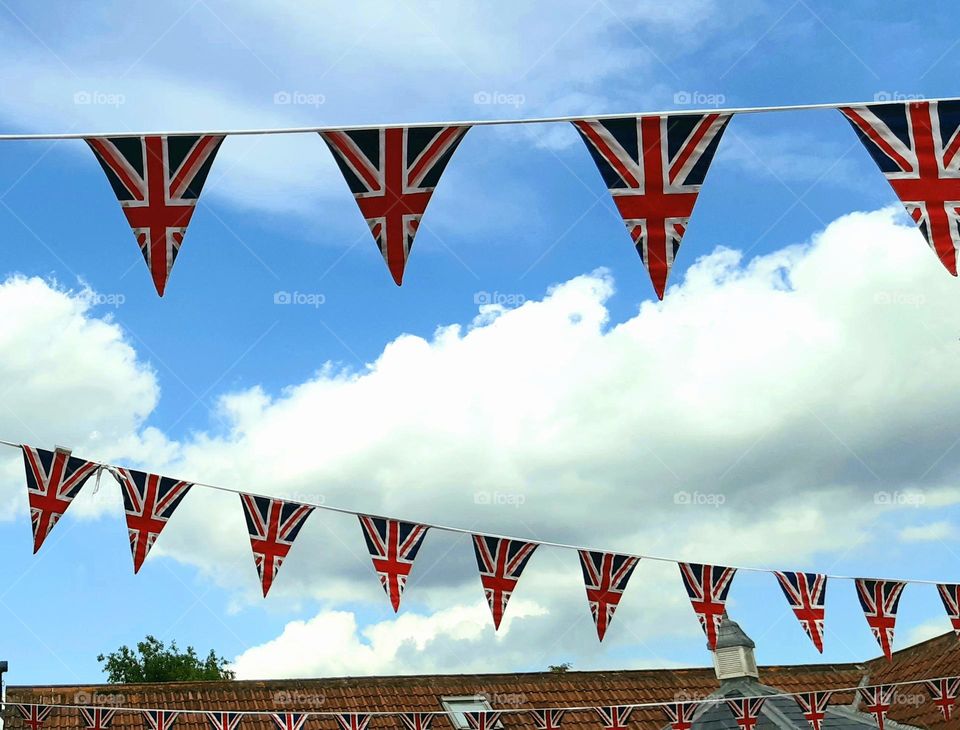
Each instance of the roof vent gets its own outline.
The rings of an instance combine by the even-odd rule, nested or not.
[[[714,664],[717,677],[721,682],[745,677],[760,678],[754,654],[755,644],[743,631],[737,623],[725,615],[719,628],[714,656]]]

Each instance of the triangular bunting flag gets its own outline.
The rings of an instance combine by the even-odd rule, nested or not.
[[[797,694],[794,698],[801,709],[805,718],[810,725],[812,730],[822,730],[822,725],[826,718],[826,711],[833,692],[824,691],[822,692],[813,692]]]
[[[761,697],[753,697],[749,698],[743,698],[727,699],[726,703],[733,714],[736,722],[740,730],[755,730],[765,698]]]
[[[407,259],[422,217],[442,173],[469,127],[465,126],[437,126],[433,127],[393,127],[321,132],[350,188],[397,285],[401,284]]]
[[[957,636],[960,637],[960,585],[956,584],[938,584],[938,588],[941,598],[954,630]]]
[[[466,720],[472,730],[495,730],[500,723],[501,712],[493,711],[474,711],[463,713]]]
[[[875,686],[860,688],[858,691],[865,704],[863,709],[874,716],[879,730],[884,730],[886,717],[892,706],[896,686]]]
[[[84,724],[85,730],[109,730],[117,710],[111,709],[89,707],[77,707],[80,713]]]
[[[134,564],[134,573],[138,572],[155,541],[177,507],[191,488],[192,484],[162,476],[118,467],[116,474],[121,485],[131,550]]]
[[[661,705],[661,708],[668,718],[671,730],[692,730],[694,715],[698,706],[696,703],[672,703]]]
[[[13,707],[15,707],[24,720],[24,726],[30,730],[42,730],[44,722],[52,712],[53,707],[41,705],[34,705],[14,704]]]
[[[957,703],[958,691],[960,691],[960,678],[955,677],[953,678],[944,678],[925,681],[924,684],[934,703],[940,710],[942,715],[946,721],[950,721],[953,715],[953,711]]]
[[[432,713],[401,713],[399,716],[403,725],[406,730],[431,730],[434,714]]]
[[[856,579],[857,594],[866,619],[876,639],[888,661],[892,661],[892,649],[895,625],[899,601],[906,584],[902,582],[867,579]]]
[[[573,123],[583,139],[600,172],[652,281],[658,297],[663,298],[668,278],[702,184],[731,114],[710,113],[695,115],[671,115],[578,120]]]
[[[60,449],[50,451],[23,445],[22,450],[25,465],[26,479],[34,542],[32,547],[35,555],[47,536],[65,512],[84,484],[99,468],[97,464],[73,457],[68,450]]]
[[[537,730],[560,730],[561,723],[566,711],[562,709],[536,709],[528,712]]]
[[[206,712],[206,716],[211,725],[213,730],[237,730],[243,716],[240,712]]]
[[[606,706],[597,708],[595,710],[599,716],[605,730],[626,730],[633,710],[631,706]]]
[[[838,109],[852,125],[857,135],[888,181],[933,250],[950,273],[957,276],[957,249],[960,244],[960,139],[960,101],[934,102],[916,101],[904,103],[887,103],[845,107]]]
[[[370,714],[348,713],[341,713],[334,716],[341,730],[366,730],[370,720]]]
[[[700,622],[708,641],[708,645],[711,650],[715,650],[718,630],[725,613],[725,603],[736,569],[732,568],[692,563],[678,563],[682,579],[692,606]]]
[[[86,139],[101,165],[135,235],[159,295],[163,296],[166,284],[209,171],[224,137],[217,135],[163,135],[156,136],[93,138]]]
[[[271,713],[270,716],[273,719],[279,730],[301,730],[309,717],[308,713]]]
[[[827,576],[822,574],[797,572],[775,572],[783,592],[801,625],[819,652],[823,653],[823,630],[825,611],[825,595]]]
[[[631,556],[580,549],[579,553],[589,607],[595,622],[599,640],[602,641],[620,600],[639,558]]]
[[[419,524],[384,518],[362,515],[358,515],[368,550],[372,559],[375,570],[395,612],[398,610],[402,593],[428,528]]]
[[[151,710],[144,710],[143,714],[146,724],[150,730],[170,730],[175,722],[179,712],[175,711]]]
[[[538,545],[534,543],[482,535],[473,535],[475,554],[486,598],[492,612],[495,629],[498,629],[509,600],[525,567]]]
[[[262,585],[263,596],[266,596],[279,570],[300,530],[314,508],[298,503],[245,494],[240,494],[256,566]]]

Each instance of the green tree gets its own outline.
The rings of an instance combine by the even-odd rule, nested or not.
[[[99,654],[97,660],[103,663],[103,671],[107,673],[109,683],[131,683],[234,679],[236,673],[226,668],[227,660],[211,650],[205,659],[200,658],[193,647],[189,647],[183,652],[179,651],[175,641],[171,642],[169,647],[149,634],[144,641],[137,643],[136,652],[125,645],[107,655]]]
[[[549,672],[554,673],[566,673],[571,669],[572,665],[570,662],[565,662],[560,664],[554,665],[548,665]]]

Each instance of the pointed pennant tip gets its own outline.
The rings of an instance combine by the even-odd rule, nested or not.
[[[398,287],[402,286],[402,282],[404,273],[404,268],[403,263],[399,265],[390,265],[390,271],[391,275],[394,282]]]

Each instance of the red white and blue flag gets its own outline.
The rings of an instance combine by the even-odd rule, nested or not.
[[[465,712],[464,716],[471,730],[495,730],[500,723],[501,712],[495,711],[473,711],[469,712]]]
[[[86,707],[78,707],[84,723],[85,730],[109,730],[117,710],[113,709]]]
[[[367,730],[370,720],[370,714],[352,713],[341,713],[334,716],[341,730]]]
[[[537,730],[560,730],[561,723],[566,711],[562,709],[535,709],[528,712]]]
[[[751,697],[749,698],[741,698],[727,699],[726,703],[733,714],[735,720],[740,730],[753,730],[756,728],[765,698],[763,697]]]
[[[960,101],[937,102],[919,102],[873,104],[840,108],[864,145],[947,270],[957,276],[957,250],[960,245],[960,128]]]
[[[799,572],[779,572],[774,572],[783,592],[801,625],[820,653],[823,653],[823,635],[825,612],[825,595],[827,576],[823,574]]]
[[[147,710],[142,712],[149,730],[170,730],[175,722],[179,712],[177,711]]]
[[[262,585],[263,596],[266,596],[283,562],[286,558],[295,539],[314,508],[303,504],[247,494],[240,494],[256,566]]]
[[[400,600],[415,559],[424,539],[428,528],[422,525],[386,518],[358,515],[368,550],[372,559],[375,570],[395,612],[398,611]]]
[[[697,703],[682,702],[663,704],[661,708],[668,718],[671,730],[692,730],[693,726],[694,716],[698,708]]]
[[[49,716],[54,708],[50,706],[40,705],[35,705],[13,704],[23,719],[25,727],[29,730],[42,730],[44,722]]]
[[[431,730],[434,714],[432,713],[401,713],[399,716],[403,725],[406,730]]]
[[[475,554],[485,595],[492,613],[495,629],[498,629],[510,598],[524,569],[539,544],[517,540],[481,535],[473,535]]]
[[[168,279],[196,205],[216,154],[224,137],[217,135],[163,135],[157,136],[90,138],[86,140],[98,159],[133,231],[149,269],[158,294],[163,296]]]
[[[627,730],[633,710],[632,706],[607,706],[594,708],[600,718],[605,730]]]
[[[697,115],[673,115],[576,120],[573,124],[581,135],[602,176],[652,281],[658,297],[662,300],[669,275],[707,172],[731,115],[713,113]]]
[[[98,465],[72,456],[69,451],[61,449],[50,451],[21,445],[25,465],[26,479],[34,542],[33,547],[34,554],[38,551],[47,536],[65,512],[84,484],[98,469]]]
[[[888,686],[861,687],[858,691],[865,704],[863,709],[874,716],[879,730],[884,730],[886,717],[892,706],[896,688],[895,686],[887,685]]]
[[[213,730],[237,730],[243,716],[240,712],[206,712],[206,716],[211,725]]]
[[[940,709],[941,713],[946,721],[951,721],[957,702],[958,692],[960,692],[960,678],[955,677],[953,678],[944,678],[925,681],[924,684],[934,703]]]
[[[866,619],[886,658],[892,662],[892,648],[899,601],[906,584],[902,582],[867,579],[856,579],[857,594]]]
[[[631,556],[580,549],[579,553],[589,607],[595,623],[599,640],[602,641],[629,580],[640,558]]]
[[[822,725],[826,718],[826,712],[833,692],[825,691],[817,692],[801,693],[794,696],[794,698],[801,709],[805,718],[810,725],[812,730],[822,730]]]
[[[271,713],[271,718],[273,719],[279,730],[301,730],[309,717],[309,713]]]
[[[943,604],[950,619],[953,628],[957,636],[960,637],[960,584],[938,584],[938,588]]]
[[[162,476],[124,468],[118,468],[115,473],[120,483],[123,497],[130,544],[134,565],[134,573],[138,572],[155,541],[177,507],[189,491],[193,484]]]
[[[708,645],[711,650],[715,649],[718,629],[726,611],[725,605],[731,584],[736,572],[735,568],[692,563],[678,563],[682,579],[692,606],[708,640]]]
[[[397,285],[401,284],[407,259],[422,218],[439,179],[469,127],[465,126],[437,126],[433,127],[393,127],[321,132],[350,188]]]

